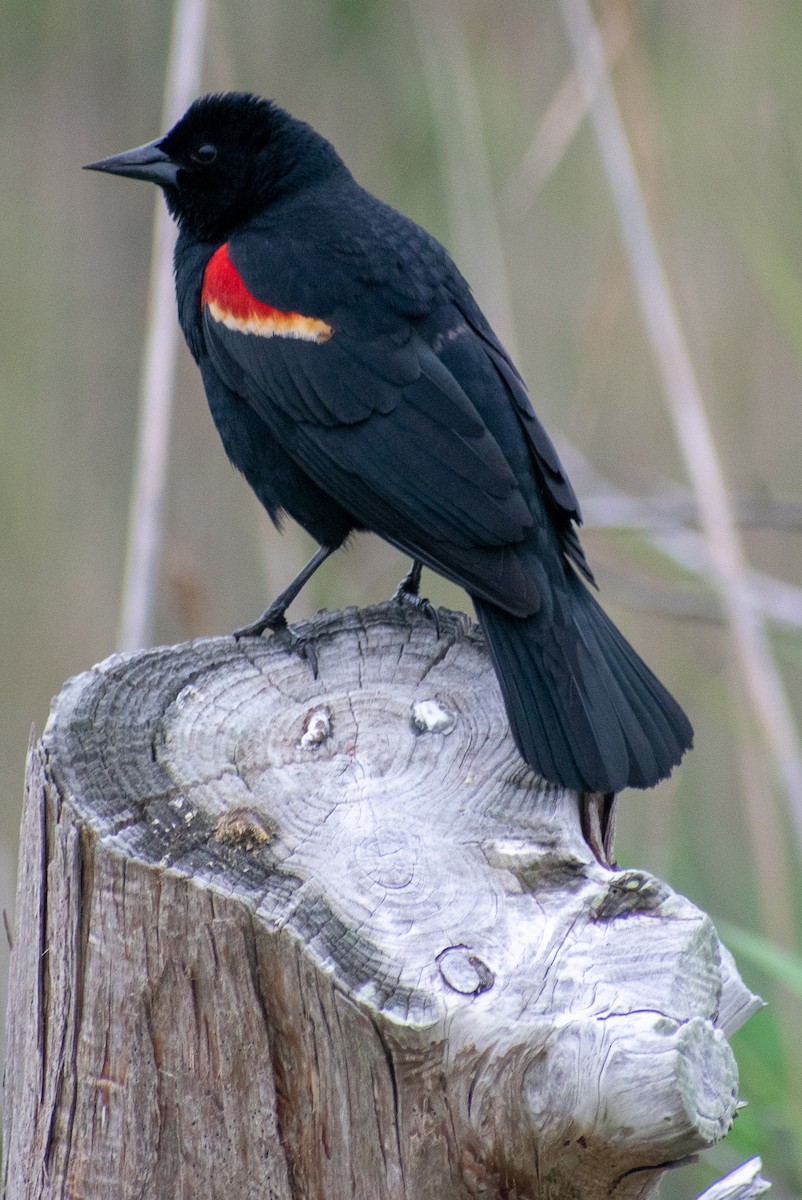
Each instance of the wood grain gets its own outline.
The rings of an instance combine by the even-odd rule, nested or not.
[[[509,1200],[648,1196],[665,1168],[726,1134],[737,1103],[737,1072],[725,1037],[756,1008],[704,913],[644,871],[605,869],[583,839],[579,797],[536,780],[516,754],[482,638],[464,617],[440,612],[440,637],[424,616],[388,605],[321,616],[298,630],[314,645],[320,672],[268,640],[213,639],[110,659],[66,684],[30,757],[10,1004],[4,1178],[8,1200],[194,1197],[260,1200]]]

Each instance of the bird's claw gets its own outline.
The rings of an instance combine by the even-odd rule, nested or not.
[[[283,610],[274,610],[270,607],[254,622],[234,630],[233,637],[238,641],[244,638],[260,637],[267,629],[276,634],[288,629],[286,618]]]
[[[434,624],[437,639],[439,640],[441,633],[438,611],[432,604],[428,598],[421,597],[416,590],[419,583],[419,574],[416,580],[410,578],[411,574],[403,579],[392,596],[392,601],[399,605],[407,605],[420,612]]]
[[[314,679],[318,679],[318,661],[316,651],[313,642],[308,638],[298,634],[285,623],[283,627],[274,631],[271,641],[278,640],[288,654],[297,654],[309,667]]]
[[[268,628],[272,633],[271,642],[275,641],[289,653],[295,653],[308,664],[314,678],[318,679],[318,659],[313,643],[307,638],[300,635],[290,628],[283,613],[267,611],[258,620],[249,625],[239,628],[232,633],[237,642],[243,638],[260,637]]]

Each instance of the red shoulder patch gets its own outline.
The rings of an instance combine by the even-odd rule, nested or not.
[[[249,291],[229,256],[227,244],[223,243],[211,256],[204,271],[201,294],[201,308],[206,307],[214,320],[237,332],[265,337],[280,336],[325,343],[333,334],[332,327],[320,319],[295,312],[283,312],[257,299]]]

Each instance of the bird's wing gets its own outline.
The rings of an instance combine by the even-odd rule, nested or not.
[[[595,580],[580,543],[576,527],[582,524],[579,502],[554,445],[533,407],[524,382],[507,352],[467,288],[456,299],[457,306],[468,327],[475,333],[506,391],[526,438],[544,499],[559,536],[564,554],[571,559],[588,581],[595,586]],[[449,362],[458,378],[460,372],[458,362]]]
[[[439,343],[438,354],[493,430],[515,413],[514,428],[500,431],[500,439],[506,448],[523,433],[542,496],[565,554],[591,583],[596,584],[575,528],[582,524],[579,502],[550,437],[534,409],[521,376],[472,295],[470,288],[437,240],[406,217],[357,189],[363,203],[358,206],[360,224],[354,229],[347,228],[341,245],[345,251],[327,260],[325,272],[297,269],[304,252],[297,242],[274,238],[269,255],[265,253],[264,232],[238,237],[232,249],[238,266],[255,294],[297,295],[305,289],[303,300],[336,310],[338,329],[354,333],[362,343],[372,334],[393,333],[400,315],[414,322],[430,345]],[[443,312],[443,293],[447,293],[449,311]],[[487,373],[492,363],[492,387],[487,386]],[[340,211],[353,212],[353,205],[342,205]],[[470,331],[475,337],[467,339],[459,335]],[[486,406],[479,404],[484,392]]]
[[[469,328],[471,367],[463,372],[481,395],[481,411],[437,352],[437,337],[424,337],[409,318],[394,311],[376,290],[335,287],[331,305],[309,310],[304,291],[312,266],[305,260],[301,285],[253,291],[246,260],[235,245],[221,248],[207,267],[202,295],[205,340],[211,358],[226,383],[254,409],[301,468],[363,526],[373,530],[475,593],[518,615],[528,615],[550,605],[548,554],[558,557],[547,509],[539,498],[532,474],[514,456],[529,455],[503,383]],[[539,525],[540,556],[531,552],[534,525]],[[332,270],[325,263],[323,294]],[[441,340],[446,345],[450,330],[445,327]],[[456,313],[460,330],[466,322]]]

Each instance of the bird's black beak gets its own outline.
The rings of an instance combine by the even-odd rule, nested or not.
[[[84,168],[152,182],[162,187],[175,186],[179,168],[161,148],[157,140],[131,150],[88,164]]]

